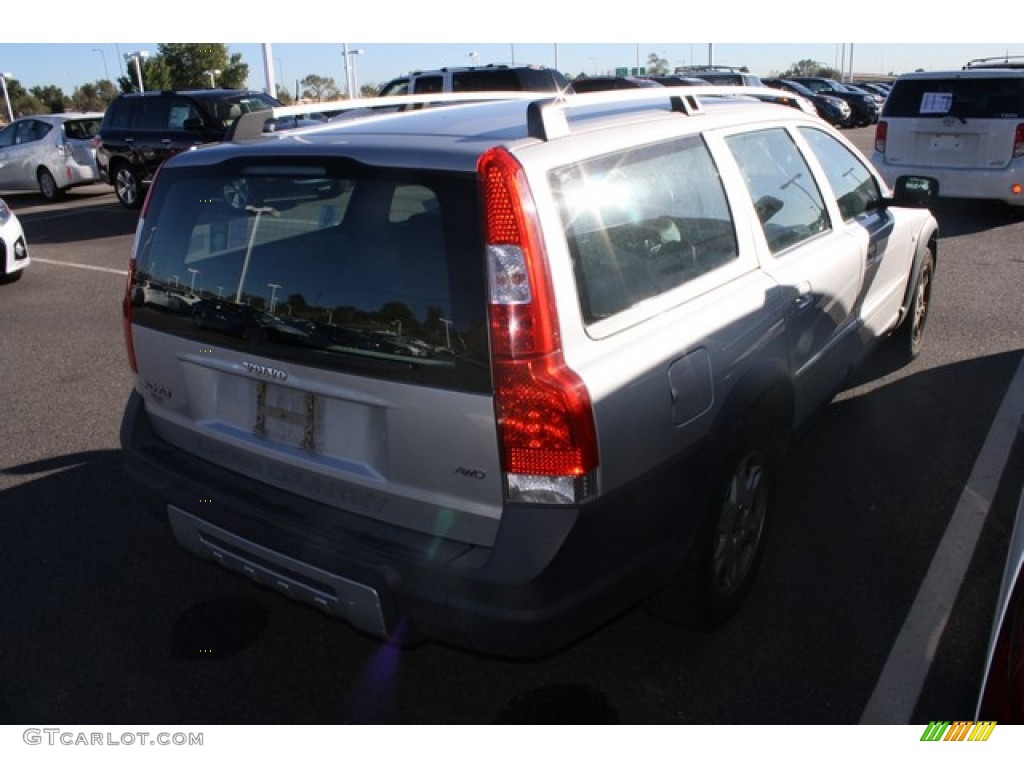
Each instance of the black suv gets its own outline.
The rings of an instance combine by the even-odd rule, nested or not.
[[[408,94],[455,92],[496,91],[534,91],[547,92],[571,90],[568,80],[560,71],[541,66],[527,65],[514,66],[491,64],[477,67],[449,67],[427,71],[416,71],[390,81],[381,88],[379,96],[396,96]]]
[[[107,108],[100,130],[94,141],[97,151],[97,162],[102,178],[113,186],[120,202],[127,208],[138,208],[144,199],[143,186],[148,185],[160,164],[172,155],[199,145],[223,141],[234,122],[241,114],[281,106],[280,102],[264,93],[250,90],[209,89],[189,91],[168,91],[120,94]]]

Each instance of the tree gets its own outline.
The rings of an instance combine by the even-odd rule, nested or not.
[[[779,77],[783,78],[790,77],[817,77],[838,78],[839,73],[835,70],[820,62],[814,60],[804,59],[792,64],[790,69],[780,73]]]
[[[295,100],[290,91],[287,87],[279,83],[276,86],[276,97],[282,104],[287,105],[293,104]]]
[[[202,88],[210,86],[210,76],[207,72],[219,70],[220,74],[215,75],[215,82],[218,87],[231,88],[241,88],[245,85],[249,71],[249,66],[241,61],[241,54],[235,54],[229,57],[227,46],[223,44],[205,43],[159,44],[159,56],[166,64],[170,79],[170,89]]]
[[[67,107],[67,100],[61,88],[54,85],[47,86],[35,86],[30,89],[30,93],[44,105],[46,112],[55,113],[66,111]]]
[[[15,118],[32,114],[40,114],[48,111],[42,101],[35,95],[25,90],[18,80],[10,77],[6,82],[10,106]],[[5,111],[3,117],[6,122],[7,115]]]
[[[207,88],[211,86],[211,79],[208,72],[219,71],[213,78],[217,87],[240,88],[245,86],[249,71],[248,65],[242,62],[240,53],[229,57],[227,46],[223,44],[203,43],[174,44],[159,44],[157,55],[145,58],[140,63],[145,90],[186,89]],[[128,74],[117,81],[123,93],[135,91],[138,86],[134,60],[128,58]]]
[[[668,60],[659,57],[657,53],[650,53],[647,58],[646,71],[648,75],[666,75],[670,73],[670,66]]]
[[[142,84],[146,91],[171,89],[170,73],[166,63],[161,56],[142,58],[139,62],[139,67],[142,73]],[[129,57],[126,60],[126,75],[118,78],[118,84],[122,92],[127,93],[138,91],[138,82],[135,61]]]
[[[87,112],[96,111],[104,111],[109,104],[117,95],[117,88],[111,81],[103,79],[91,84],[85,84],[76,88],[71,97],[71,106],[77,111]]]
[[[308,99],[318,102],[335,100],[340,98],[341,92],[333,79],[311,74],[306,76],[301,82],[302,89],[301,98]]]

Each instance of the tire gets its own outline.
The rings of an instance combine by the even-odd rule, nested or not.
[[[770,516],[774,479],[774,463],[770,447],[756,432],[745,437],[727,465],[727,471],[721,476],[702,544],[704,548],[703,580],[700,610],[702,622],[708,626],[717,626],[735,614],[749,591],[762,556]]]
[[[785,450],[772,426],[777,423],[767,411],[753,411],[718,465],[709,494],[705,495],[706,508],[685,560],[670,585],[647,600],[645,605],[650,613],[665,621],[691,629],[710,630],[720,626],[737,613],[751,588],[762,558],[769,525],[774,513],[774,491],[778,469]]]
[[[37,180],[40,192],[47,201],[55,201],[59,199],[63,196],[63,190],[59,188],[53,176],[47,169],[43,168],[38,171]]]
[[[896,339],[906,360],[914,360],[921,353],[928,318],[935,261],[932,251],[929,247],[925,252],[917,279],[913,289],[907,316],[897,332]]]
[[[118,167],[114,176],[114,190],[119,201],[125,208],[135,209],[140,208],[144,197],[140,176],[135,169],[128,165],[123,165]]]

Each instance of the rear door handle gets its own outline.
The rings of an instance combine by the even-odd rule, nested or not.
[[[797,286],[797,295],[793,302],[793,306],[796,311],[802,311],[812,306],[815,302],[812,285],[808,282],[804,282]]]

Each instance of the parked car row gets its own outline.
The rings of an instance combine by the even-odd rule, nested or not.
[[[906,74],[893,83],[844,82],[822,77],[762,78],[736,67],[689,66],[665,76],[579,78],[571,82],[555,69],[533,66],[453,67],[414,72],[393,80],[382,89],[382,95],[499,91],[591,92],[611,89],[719,85],[765,86],[792,94],[792,99],[760,93],[755,98],[776,101],[820,117],[837,127],[878,125],[873,160],[890,183],[904,171],[916,169],[938,178],[943,195],[997,199],[1021,206],[1024,193],[1024,127],[1020,121],[1024,108],[1020,91],[1024,73],[1014,57],[970,62],[962,71]],[[240,114],[280,106],[276,100],[258,91],[211,89],[206,90],[123,94],[115,99],[105,113],[70,113],[24,117],[0,130],[0,189],[36,189],[50,201],[75,186],[105,181],[111,184],[123,206],[137,209],[156,168],[170,156],[185,149],[225,140]]]

